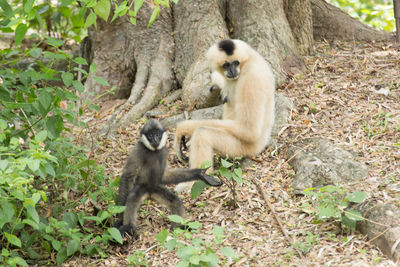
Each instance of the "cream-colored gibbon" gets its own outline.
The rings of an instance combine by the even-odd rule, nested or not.
[[[181,148],[185,145],[185,136],[191,137],[189,155],[189,164],[191,168],[199,168],[204,161],[212,161],[213,153],[223,156],[235,157],[242,156],[255,156],[262,152],[269,142],[275,115],[275,101],[274,97],[275,87],[275,80],[269,65],[260,54],[243,41],[234,39],[235,40],[224,40],[210,47],[206,55],[211,71],[212,86],[221,88],[221,97],[224,101],[222,120],[186,120],[177,125],[174,143],[174,149],[181,160],[185,158]],[[179,192],[190,189],[193,182],[179,184],[175,187],[175,191]]]

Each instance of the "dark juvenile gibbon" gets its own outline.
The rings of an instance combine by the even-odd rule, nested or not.
[[[189,154],[189,163],[191,168],[198,168],[206,160],[212,162],[213,152],[220,155],[233,157],[242,156],[254,156],[262,152],[269,142],[275,116],[274,112],[275,106],[274,94],[275,90],[275,81],[271,69],[263,57],[246,43],[240,40],[223,40],[209,48],[206,56],[211,70],[212,87],[219,87],[221,96],[224,101],[223,114],[222,120],[186,120],[177,125],[174,144],[174,149],[181,160],[185,158],[182,151],[182,146],[185,146],[185,136],[191,137],[191,142]],[[175,191],[179,192],[189,189],[192,183],[184,183],[176,186]]]
[[[140,133],[140,140],[133,149],[129,156],[119,183],[119,205],[126,206],[126,210],[120,214],[120,219],[113,225],[120,230],[121,235],[128,233],[136,237],[137,214],[141,203],[146,199],[151,199],[161,204],[165,205],[171,210],[172,214],[176,214],[184,217],[185,214],[184,207],[180,198],[164,186],[164,184],[175,184],[183,182],[192,181],[200,179],[213,186],[220,186],[222,183],[205,174],[205,170],[199,169],[167,169],[167,165],[168,151],[166,147],[167,133],[165,129],[157,120],[151,119],[145,125]],[[179,227],[179,225],[172,225],[172,227]]]

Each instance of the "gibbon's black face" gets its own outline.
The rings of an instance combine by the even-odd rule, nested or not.
[[[160,150],[161,149],[165,146],[167,139],[167,133],[165,128],[157,121],[152,119],[153,120],[149,120],[143,128],[140,134],[140,140],[143,144],[147,148],[152,151]]]
[[[238,60],[236,60],[229,62],[230,61],[225,61],[225,63],[220,67],[224,70],[224,74],[227,79],[236,79],[239,77],[240,69],[239,67],[240,63]],[[228,40],[223,40],[218,43],[218,46],[219,50],[224,52],[227,56],[231,56],[234,54],[236,47],[235,48],[235,44],[232,40],[226,39]]]
[[[227,78],[230,79],[236,79],[239,77],[240,71],[239,67],[240,63],[238,60],[235,60],[231,62],[225,62],[222,66],[223,70],[224,68],[224,73]]]

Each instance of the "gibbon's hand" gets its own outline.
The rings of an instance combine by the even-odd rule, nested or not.
[[[188,149],[186,143],[186,137],[184,135],[181,137],[180,144],[180,149],[179,147],[180,151],[181,157],[183,161],[189,161],[189,158],[183,153],[183,149],[187,151]]]
[[[209,185],[217,187],[218,186],[220,186],[224,183],[220,180],[217,180],[213,177],[209,175],[206,174],[207,169],[201,169],[200,174],[200,179],[202,180]]]
[[[214,85],[209,88],[210,93],[214,92],[215,90],[219,90],[221,89],[217,86]]]

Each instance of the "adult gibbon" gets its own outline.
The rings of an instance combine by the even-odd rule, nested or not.
[[[140,205],[145,199],[149,198],[159,203],[167,206],[173,213],[184,217],[185,214],[184,207],[180,198],[164,186],[164,184],[176,184],[182,182],[192,181],[200,179],[213,186],[220,186],[222,183],[205,174],[205,170],[199,169],[172,169],[166,170],[167,166],[168,151],[165,145],[167,140],[167,133],[165,129],[157,120],[151,119],[145,125],[140,133],[140,139],[137,145],[133,149],[129,156],[120,179],[119,190],[119,205],[126,206],[126,210],[120,214],[120,219],[113,225],[120,230],[121,235],[128,233],[136,237],[137,214]],[[172,225],[172,227],[179,227],[179,225]]]
[[[269,142],[275,115],[274,111],[275,105],[274,95],[275,87],[274,77],[268,64],[261,55],[244,42],[240,40],[223,40],[209,48],[206,55],[211,71],[212,85],[221,88],[221,97],[224,101],[223,116],[222,120],[189,120],[178,123],[175,136],[174,148],[179,158],[184,159],[182,148],[185,144],[185,136],[191,136],[189,163],[191,168],[198,168],[206,160],[212,162],[213,152],[223,156],[254,156],[262,152]],[[192,183],[184,183],[176,186],[174,190],[178,192],[189,189]]]

